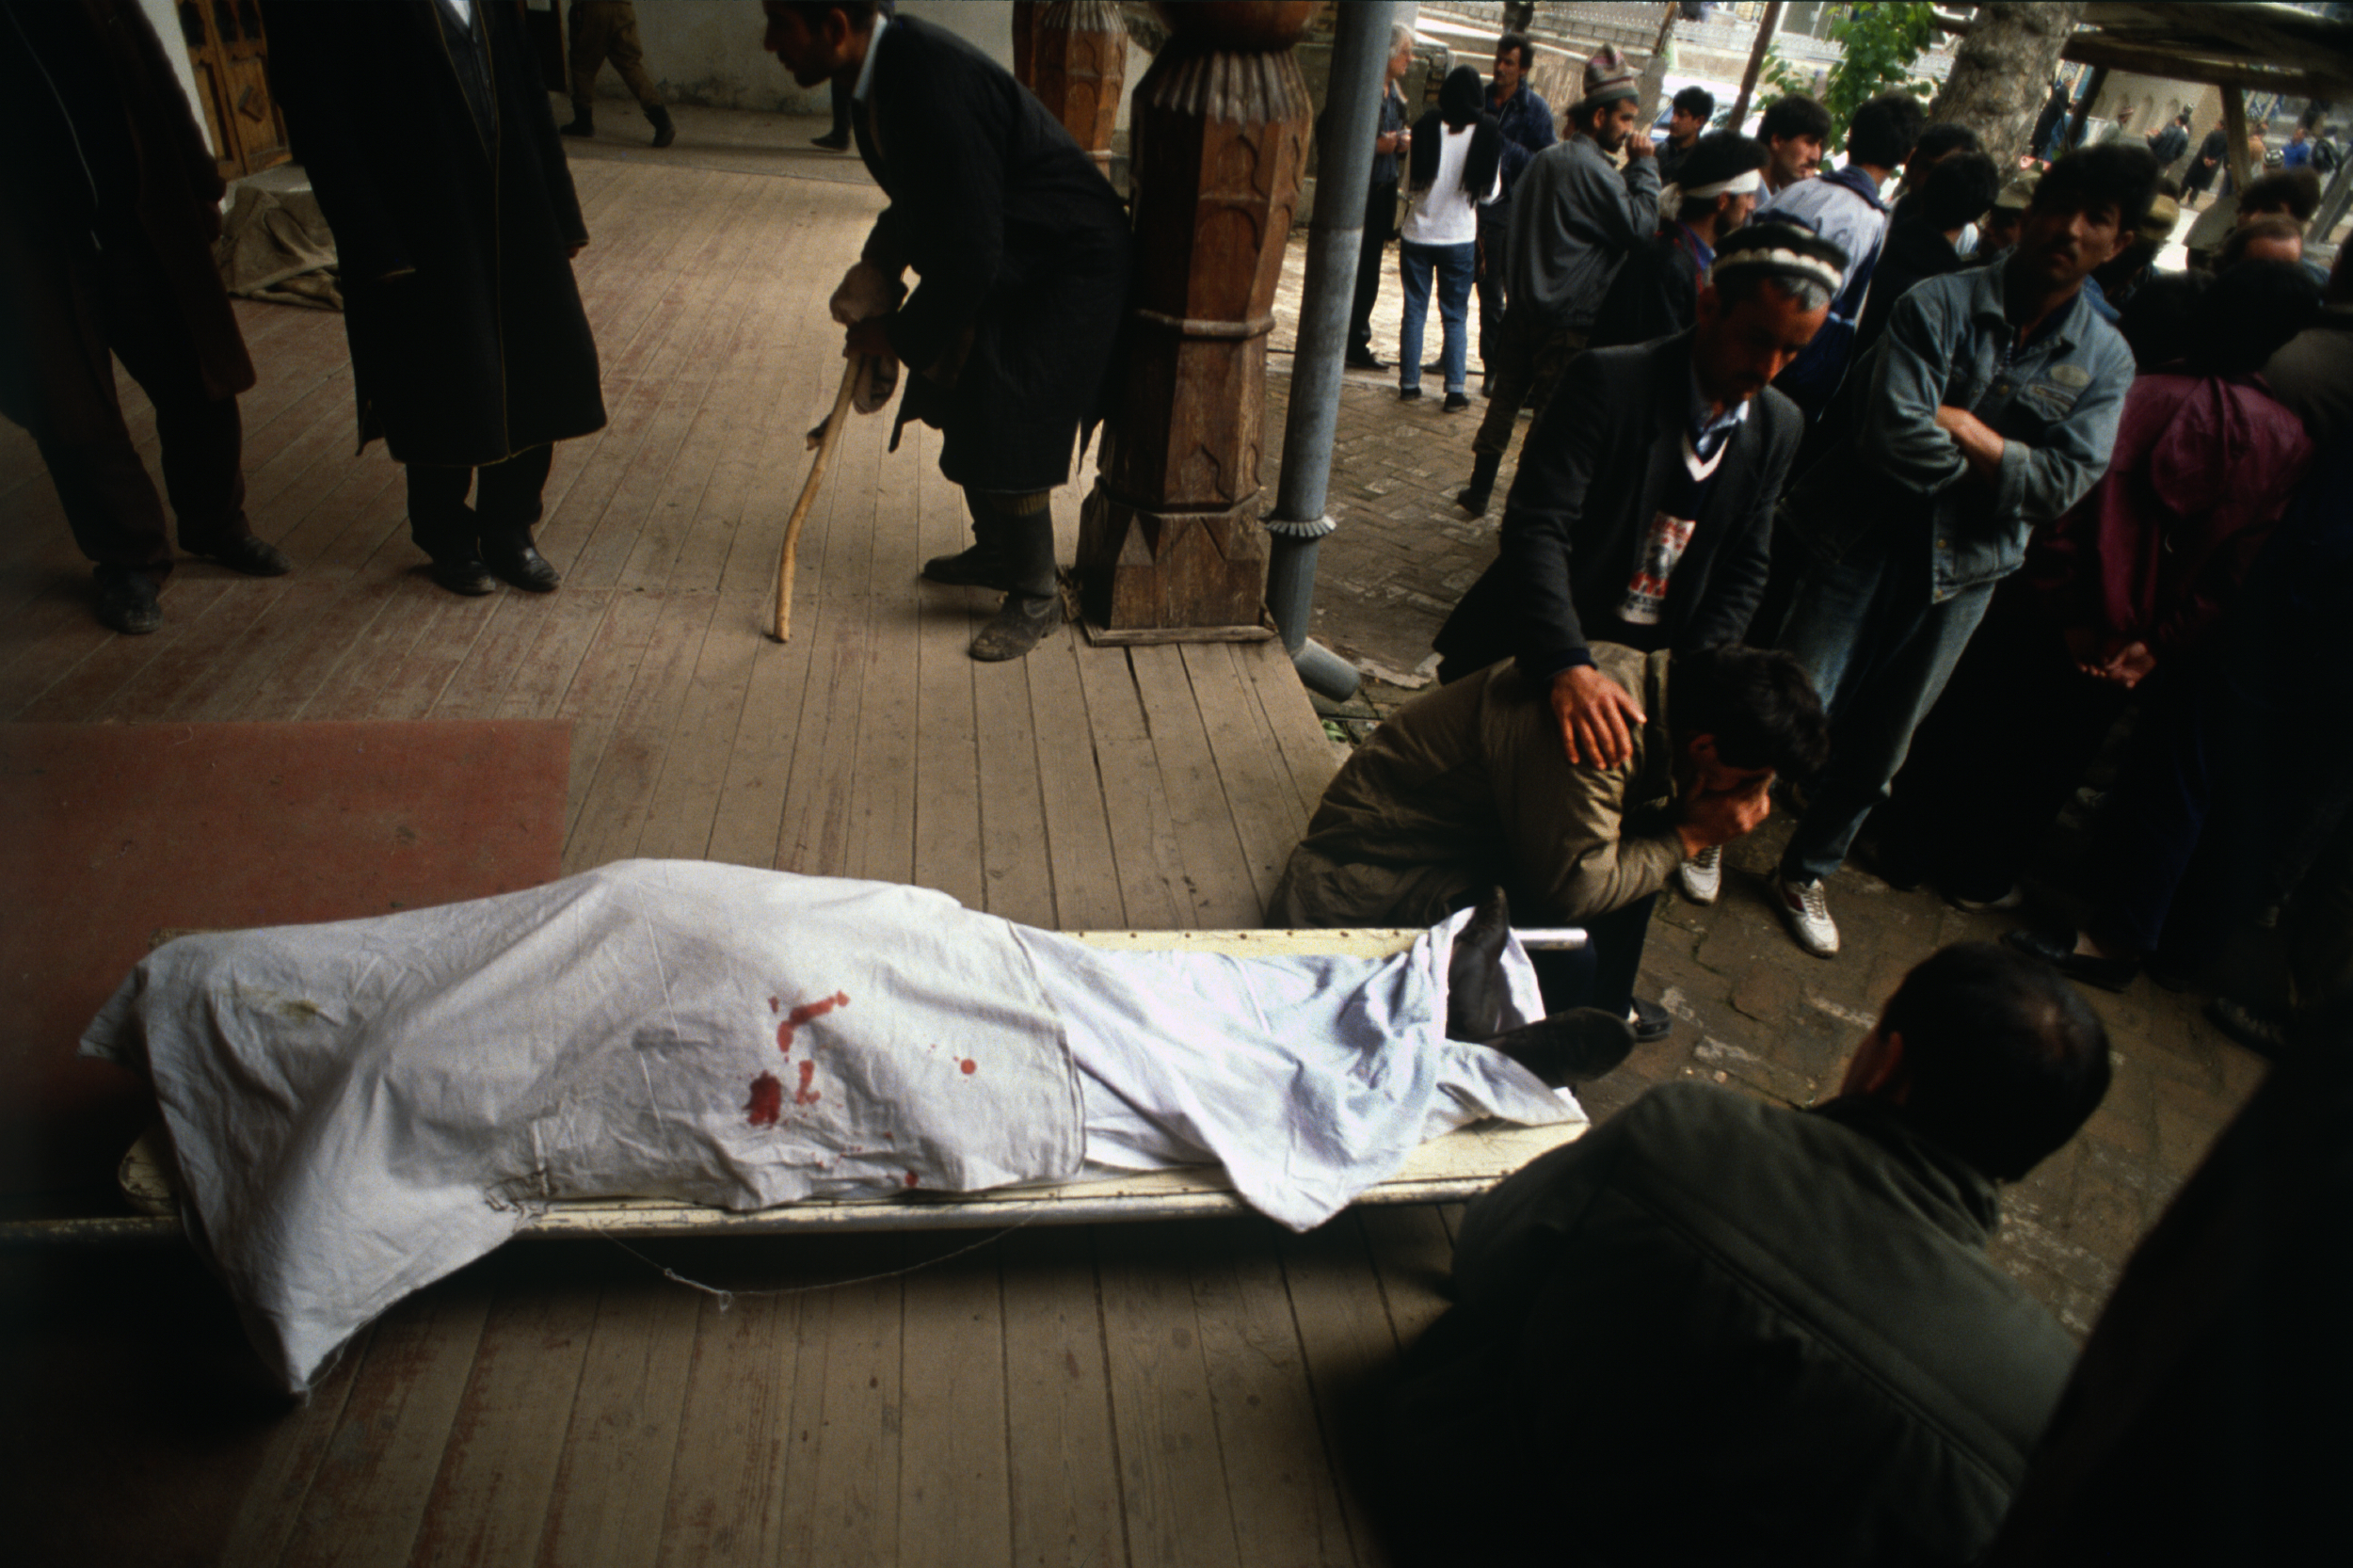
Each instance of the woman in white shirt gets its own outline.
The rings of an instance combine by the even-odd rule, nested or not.
[[[1467,303],[1475,273],[1478,200],[1491,200],[1500,189],[1500,134],[1496,118],[1482,112],[1482,95],[1477,70],[1462,65],[1449,74],[1441,88],[1439,107],[1416,125],[1410,142],[1410,208],[1399,232],[1404,304],[1401,351],[1401,401],[1419,398],[1422,341],[1433,275],[1436,280],[1444,344],[1442,359],[1449,411],[1466,408]]]

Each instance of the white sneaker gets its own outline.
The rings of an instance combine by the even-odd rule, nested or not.
[[[1694,903],[1705,905],[1715,904],[1721,892],[1722,876],[1722,846],[1705,848],[1682,861],[1677,868],[1676,876],[1684,893]]]
[[[1776,903],[1797,943],[1814,956],[1830,958],[1839,952],[1838,930],[1828,910],[1823,885],[1819,879],[1801,883],[1775,876],[1773,883]]]

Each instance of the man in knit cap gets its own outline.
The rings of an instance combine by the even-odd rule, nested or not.
[[[1571,136],[1538,154],[1520,176],[1513,199],[1508,275],[1509,303],[1497,359],[1491,360],[1490,406],[1475,440],[1476,470],[1459,503],[1473,515],[1483,514],[1520,408],[1530,402],[1541,411],[1567,361],[1583,348],[1614,274],[1626,255],[1656,230],[1659,182],[1652,143],[1637,130],[1642,118],[1637,74],[1614,47],[1605,44],[1584,67],[1584,96],[1566,115]],[[1609,159],[1623,148],[1628,155],[1623,173]]]

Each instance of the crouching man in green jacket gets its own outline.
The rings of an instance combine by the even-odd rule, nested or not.
[[[1535,955],[1549,1012],[1591,1006],[1626,1015],[1639,1041],[1663,1037],[1672,1025],[1665,1008],[1632,997],[1651,910],[1665,882],[1687,858],[1753,830],[1768,815],[1767,787],[1777,774],[1805,777],[1828,757],[1828,723],[1801,667],[1786,654],[1730,645],[1645,654],[1612,643],[1592,645],[1593,664],[1636,704],[1640,719],[1625,759],[1614,766],[1568,760],[1548,690],[1508,659],[1415,699],[1381,725],[1330,783],[1269,904],[1269,924],[1298,927],[1431,925],[1501,886],[1520,924],[1583,927],[1590,943],[1581,952]]]
[[[1965,1564],[1983,1553],[2068,1377],[2075,1350],[2065,1331],[1986,1252],[1999,1215],[1994,1183],[2017,1180],[2067,1141],[2098,1106],[2110,1078],[2104,1026],[2072,987],[2046,965],[1987,944],[1945,948],[1911,971],[1852,1058],[1837,1098],[1800,1112],[1700,1082],[1659,1086],[1580,1140],[1531,1163],[1470,1207],[1454,1255],[1455,1304],[1414,1349],[1387,1413],[1386,1451],[1417,1496],[1445,1500],[1447,1515],[1401,1521],[1423,1548],[1405,1560],[1564,1563]]]

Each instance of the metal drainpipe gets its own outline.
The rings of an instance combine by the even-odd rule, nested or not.
[[[1325,513],[1346,334],[1360,247],[1393,9],[1390,0],[1363,0],[1338,7],[1307,254],[1300,326],[1294,355],[1276,507],[1265,521],[1272,535],[1267,599],[1295,668],[1310,689],[1338,701],[1354,695],[1359,678],[1353,666],[1306,637],[1320,540],[1337,526]]]

